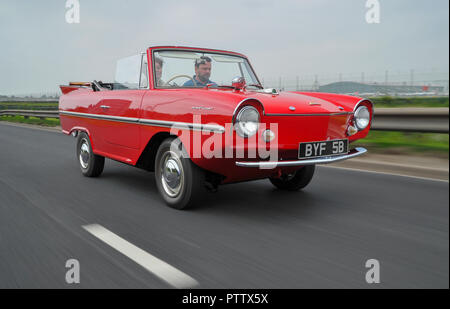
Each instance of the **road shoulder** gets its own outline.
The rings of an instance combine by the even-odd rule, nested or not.
[[[338,168],[344,168],[390,174],[414,177],[434,179],[435,180],[449,181],[449,160],[432,156],[425,156],[397,154],[385,154],[371,153],[369,148],[369,153],[363,156],[349,160],[331,164],[328,166]]]

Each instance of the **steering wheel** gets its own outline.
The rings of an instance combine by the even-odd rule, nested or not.
[[[192,80],[193,84],[195,85],[197,84],[191,76],[185,75],[178,75],[174,76],[167,81],[166,84],[168,84],[172,81],[178,78],[183,77],[187,78],[191,80]]]

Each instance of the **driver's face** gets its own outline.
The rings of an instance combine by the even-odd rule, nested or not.
[[[200,81],[204,82],[208,81],[211,74],[211,62],[207,62],[204,64],[200,64],[195,70],[196,75]]]
[[[155,63],[155,67],[156,79],[159,80],[160,80],[162,75],[162,66],[157,62]]]

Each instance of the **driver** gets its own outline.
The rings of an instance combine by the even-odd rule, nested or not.
[[[211,74],[211,58],[210,58],[206,56],[201,56],[201,57],[195,60],[195,75],[194,75],[192,80],[189,80],[182,85],[185,87],[192,87],[205,86],[208,84],[212,84],[213,86],[217,86],[217,84],[209,79],[209,78]]]
[[[155,70],[156,84],[158,87],[160,86],[164,86],[167,84],[161,79],[162,73],[163,61],[161,58],[157,57],[155,57]]]

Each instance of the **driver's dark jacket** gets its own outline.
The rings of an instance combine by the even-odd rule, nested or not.
[[[193,80],[189,80],[184,83],[183,86],[186,87],[203,87],[207,85],[208,84],[213,84],[211,85],[216,86],[218,85],[214,82],[208,79],[208,81],[204,83],[202,83],[196,79],[196,75],[194,75],[193,78]],[[195,84],[193,83],[195,82]],[[193,81],[194,79],[194,82]]]

